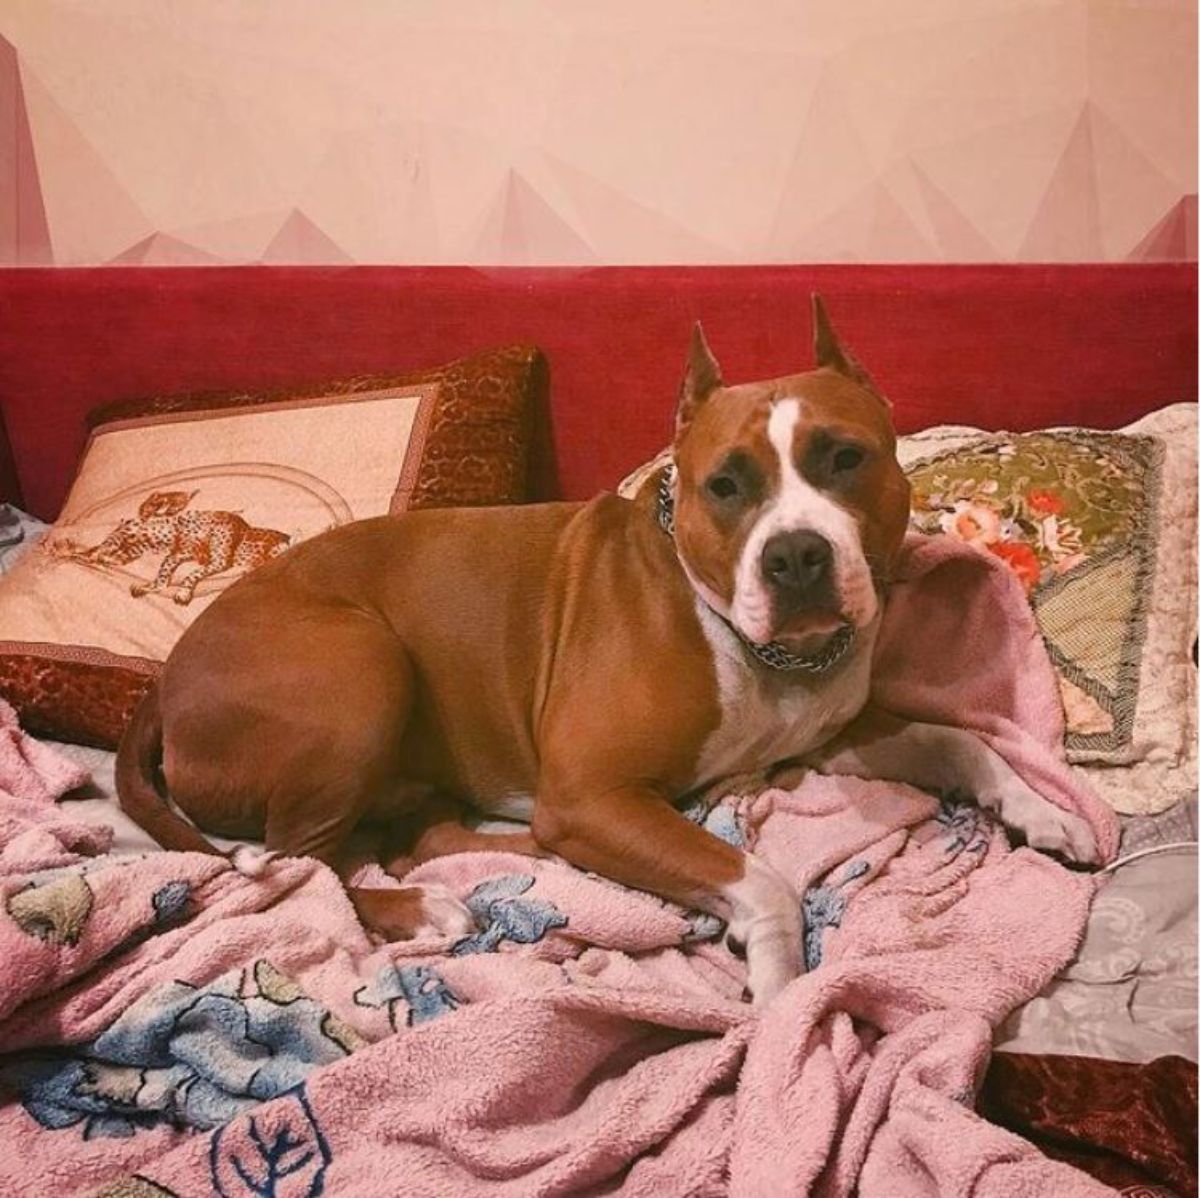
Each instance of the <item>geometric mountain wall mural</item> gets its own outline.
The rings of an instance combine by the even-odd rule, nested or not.
[[[608,0],[603,4],[348,0],[326,5],[277,0],[238,4],[165,4],[160,0],[4,0],[0,7],[0,265],[295,263],[531,264],[1197,260],[1196,4],[1174,0],[910,0],[897,4],[811,4],[778,0]]]

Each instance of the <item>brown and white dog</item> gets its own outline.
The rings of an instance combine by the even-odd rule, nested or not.
[[[898,465],[888,406],[857,362],[838,343],[818,299],[814,301],[816,371],[728,387],[697,326],[679,401],[673,468],[632,502],[607,494],[587,503],[419,512],[352,523],[301,544],[233,584],[183,635],[121,741],[117,778],[122,806],[165,847],[217,851],[166,804],[155,783],[160,760],[169,798],[202,829],[234,838],[264,837],[268,851],[316,857],[336,867],[351,830],[371,820],[407,830],[404,865],[452,850],[487,847],[555,855],[617,881],[716,914],[744,946],[754,1000],[765,1003],[801,970],[801,911],[796,894],[772,866],[714,837],[676,811],[677,800],[724,777],[816,752],[864,708],[884,581],[907,527],[909,487]],[[872,729],[861,743],[825,751],[822,767],[941,785],[967,785],[1037,844],[1088,857],[1088,831],[1006,774],[974,738],[910,726]],[[363,921],[393,939],[432,928],[453,936],[471,930],[470,913],[448,893],[412,886],[348,891]],[[499,838],[461,827],[458,800],[486,813],[528,819],[531,831]]]

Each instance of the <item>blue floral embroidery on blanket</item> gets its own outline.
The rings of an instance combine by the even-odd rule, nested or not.
[[[405,1025],[411,1027],[431,1020],[458,1009],[462,1001],[454,994],[435,970],[428,966],[397,966],[390,964],[381,969],[374,982],[355,991],[354,1000],[357,1005],[378,1008],[386,1007],[393,1031],[398,1029],[398,1008],[402,1001],[406,1012]]]
[[[990,839],[992,824],[990,816],[974,802],[954,791],[942,798],[936,820],[941,829],[947,855],[957,855],[963,852],[982,853],[986,848]]]
[[[864,876],[871,869],[867,861],[856,861],[848,864],[843,871],[841,881],[831,885],[824,884],[809,888],[803,897],[804,939],[805,970],[812,971],[821,964],[823,952],[823,934],[828,927],[840,927],[848,903],[843,889],[847,884]]]
[[[182,915],[187,906],[191,891],[190,883],[186,881],[175,881],[166,884],[153,893],[152,900],[155,916],[155,922],[159,924],[167,923]]]
[[[711,807],[702,799],[696,799],[682,808],[681,813],[692,822],[698,824],[715,836],[736,848],[743,849],[747,846],[747,835],[742,821],[734,808],[726,804],[718,804]]]
[[[15,1059],[0,1067],[0,1076],[18,1091],[26,1111],[44,1127],[54,1129],[82,1125],[83,1138],[132,1136],[137,1129],[165,1123],[208,1130],[297,1087],[312,1069],[343,1058],[363,1042],[360,1037],[264,959],[250,969],[234,971],[202,988],[176,980],[149,992],[90,1043],[57,1054]]]
[[[477,886],[465,901],[481,930],[457,942],[451,950],[454,957],[496,951],[501,942],[507,940],[517,944],[530,944],[541,940],[550,929],[566,926],[569,918],[553,904],[545,900],[520,898],[536,881],[532,875],[514,874],[491,879]]]
[[[323,1193],[325,1173],[333,1154],[301,1086],[290,1091],[265,1110],[226,1124],[213,1136],[209,1150],[210,1175],[214,1191],[223,1198],[314,1198]]]

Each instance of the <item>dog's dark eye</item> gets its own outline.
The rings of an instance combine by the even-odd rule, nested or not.
[[[725,474],[719,474],[709,479],[707,483],[708,492],[716,498],[722,500],[730,499],[738,495],[740,490],[738,483],[733,477]]]
[[[852,471],[862,464],[866,456],[862,449],[854,446],[845,446],[835,453],[833,459],[833,469],[835,473],[842,473]]]

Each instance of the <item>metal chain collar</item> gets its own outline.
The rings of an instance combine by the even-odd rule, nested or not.
[[[855,633],[853,628],[845,626],[835,633],[820,653],[804,656],[793,653],[779,642],[773,641],[763,645],[749,640],[729,621],[718,613],[714,613],[732,630],[742,644],[755,659],[773,669],[783,671],[798,671],[818,675],[826,673],[847,653],[854,641]],[[673,538],[675,530],[673,488],[676,476],[676,466],[672,461],[662,473],[658,491],[657,520],[664,532]]]

